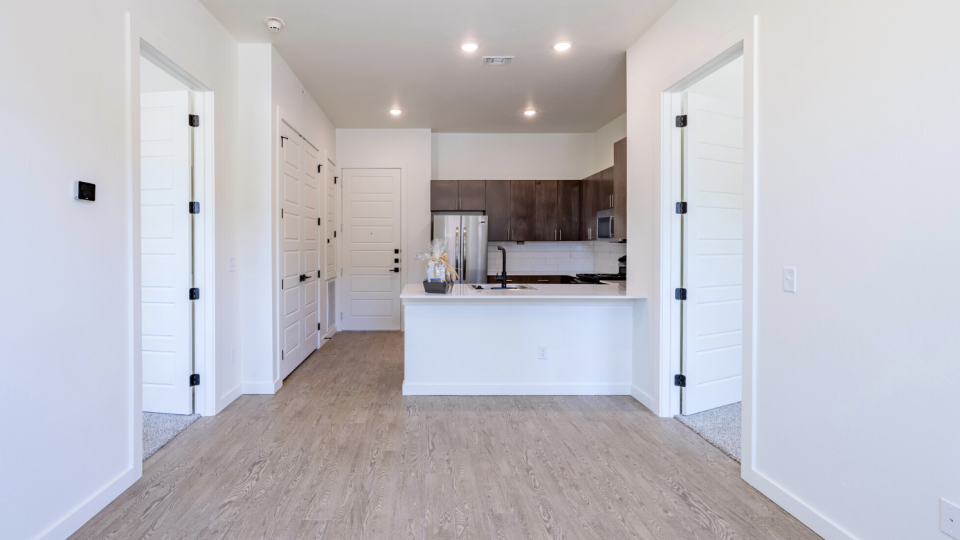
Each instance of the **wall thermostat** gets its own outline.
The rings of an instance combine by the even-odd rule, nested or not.
[[[95,201],[95,184],[81,181],[75,182],[74,196],[76,200],[91,201]]]

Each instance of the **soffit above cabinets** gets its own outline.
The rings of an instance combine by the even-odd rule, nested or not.
[[[426,0],[416,2],[333,0],[319,2],[300,0],[277,0],[267,3],[251,0],[200,0],[241,43],[272,43],[337,128],[430,128],[437,132],[516,133],[586,133],[595,131],[626,111],[626,51],[676,0],[493,0],[472,3]],[[272,34],[263,23],[265,17],[278,17],[287,22],[284,30]],[[510,65],[484,66],[483,56],[514,56]],[[560,53],[552,48],[557,41],[572,41],[575,46]],[[479,43],[477,51],[465,52],[459,47],[468,40]],[[522,115],[525,109],[537,109],[534,118]],[[403,109],[403,115],[389,115],[391,108]]]

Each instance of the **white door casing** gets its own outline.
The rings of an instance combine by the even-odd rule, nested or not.
[[[343,319],[338,325],[341,330],[400,330],[400,293],[402,286],[401,274],[393,271],[402,267],[394,259],[400,259],[401,228],[400,169],[343,169],[342,174],[344,270],[341,307]]]
[[[170,92],[147,93],[141,95],[141,183],[142,361],[143,411],[191,415],[193,411],[193,394],[189,379],[193,371],[193,307],[188,292],[192,285],[192,217],[187,206],[191,199],[191,140],[188,120],[190,97],[188,90]]]
[[[688,292],[683,307],[683,344],[682,363],[686,384],[681,393],[681,412],[686,415],[741,401],[742,392],[743,202],[743,104],[724,101],[692,93],[684,93],[683,100],[687,123],[683,135],[684,170],[683,175],[683,196],[688,206],[687,214],[683,216],[683,286]]]

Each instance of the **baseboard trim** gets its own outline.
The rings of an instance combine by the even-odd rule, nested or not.
[[[282,386],[282,380],[279,380],[271,382],[245,382],[241,384],[242,394],[269,395],[275,394],[278,389]]]
[[[83,502],[73,510],[43,532],[36,536],[34,540],[61,540],[67,538],[75,532],[137,481],[142,475],[142,466],[129,468]]]
[[[425,384],[404,382],[402,388],[402,395],[448,395],[471,396],[520,395],[630,395],[630,389],[628,384],[611,384],[605,383],[583,384]]]
[[[633,385],[630,385],[630,395],[639,402],[651,411],[657,414],[656,401],[647,393]]]
[[[216,415],[228,406],[241,395],[244,393],[242,384],[239,384],[219,399],[217,405],[214,415]]]
[[[859,540],[855,536],[846,531],[805,502],[798,498],[775,482],[762,474],[745,466],[741,470],[741,478],[812,530],[826,540]]]

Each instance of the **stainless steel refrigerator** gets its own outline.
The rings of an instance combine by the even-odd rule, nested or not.
[[[446,239],[446,249],[449,264],[455,268],[459,276],[458,283],[478,284],[487,282],[487,245],[488,241],[487,226],[487,216],[470,214],[433,214],[432,239]]]

